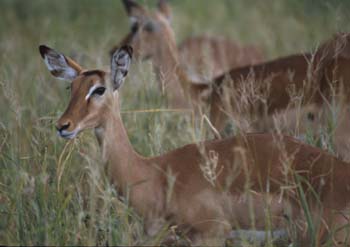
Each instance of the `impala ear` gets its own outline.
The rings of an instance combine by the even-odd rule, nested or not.
[[[74,80],[79,74],[82,70],[81,66],[76,63],[76,62],[60,53],[44,45],[40,45],[39,47],[39,51],[48,69],[54,77],[58,78],[58,79],[70,81]]]
[[[130,21],[132,25],[136,22],[143,16],[146,14],[146,10],[139,4],[133,0],[122,0],[123,4],[130,19]]]
[[[164,16],[170,21],[171,19],[171,10],[167,0],[159,0],[158,3],[158,9],[160,13]]]
[[[111,77],[113,86],[113,90],[115,90],[119,89],[127,75],[131,62],[133,50],[130,46],[125,45],[117,50],[113,55],[111,61]]]

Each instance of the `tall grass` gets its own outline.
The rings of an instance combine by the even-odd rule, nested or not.
[[[119,198],[103,170],[97,143],[93,135],[88,130],[75,140],[67,142],[56,136],[54,125],[56,119],[64,110],[69,98],[68,83],[57,81],[48,74],[38,52],[38,44],[47,44],[74,58],[85,67],[109,69],[108,50],[128,32],[128,20],[120,2],[113,0],[94,1],[90,0],[31,1],[17,0],[1,0],[0,5],[0,124],[0,245],[93,245],[97,244],[122,245],[159,244],[164,233],[150,239],[144,233],[141,220],[128,205],[125,198]],[[173,1],[173,24],[179,41],[190,35],[203,33],[222,34],[244,43],[261,46],[269,58],[311,49],[335,32],[350,30],[349,1],[324,1],[300,0],[264,1],[228,0],[214,1],[208,0],[188,1]],[[191,115],[185,112],[158,112],[136,113],[124,112],[123,117],[131,141],[136,150],[144,155],[156,155],[202,138],[201,131],[193,128]],[[122,110],[127,111],[142,109],[164,109],[164,99],[160,95],[149,63],[135,63],[121,92]],[[312,138],[306,138],[309,143],[316,145]],[[142,1],[151,6],[156,1]]]

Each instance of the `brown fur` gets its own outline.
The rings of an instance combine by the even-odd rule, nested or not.
[[[196,81],[208,81],[216,77],[233,68],[262,62],[263,56],[261,51],[254,46],[241,46],[227,38],[221,37],[213,37],[206,35],[201,36],[189,37],[179,45],[178,50],[181,65],[188,76]]]
[[[231,114],[237,112],[236,102],[226,101],[227,98],[234,99],[230,97],[233,93],[241,94],[238,90],[246,85],[246,80],[252,80],[253,87],[258,91],[257,94],[267,91],[268,95],[266,98],[267,102],[262,101],[256,102],[249,107],[247,114],[256,114],[261,117],[266,113],[270,115],[275,112],[285,109],[290,103],[290,96],[287,90],[290,86],[295,85],[296,90],[305,94],[305,102],[320,102],[321,100],[315,93],[319,88],[310,86],[309,91],[305,91],[304,82],[307,78],[308,69],[308,65],[312,58],[311,54],[302,54],[294,55],[278,59],[268,62],[252,66],[248,66],[231,70],[227,75],[225,74],[215,79],[214,89],[212,94],[211,117],[212,122],[218,130],[222,130],[224,124],[228,116],[225,113],[225,109]],[[289,70],[293,75],[291,79],[289,76]],[[242,97],[247,96],[243,93]],[[263,108],[267,105],[267,109]],[[227,97],[222,95],[227,94]],[[230,108],[232,106],[232,112]]]
[[[160,218],[177,225],[192,239],[199,239],[215,237],[223,239],[232,228],[251,228],[264,229],[270,221],[273,228],[286,227],[285,214],[293,221],[303,218],[300,202],[298,186],[302,186],[315,220],[322,218],[320,239],[324,239],[327,227],[341,226],[349,223],[346,217],[339,214],[347,209],[350,198],[350,164],[341,161],[321,150],[302,143],[288,136],[274,136],[270,134],[253,134],[187,145],[159,156],[147,158],[136,153],[130,143],[120,115],[118,89],[114,93],[111,85],[92,73],[88,75],[79,75],[72,81],[72,97],[67,109],[57,123],[58,130],[69,120],[73,126],[81,131],[88,128],[95,128],[96,135],[101,146],[103,159],[108,165],[108,173],[113,183],[117,185],[120,193],[129,195],[131,206],[145,219],[146,231],[150,229]],[[105,94],[91,99],[87,102],[84,97],[91,87],[97,84],[107,87]],[[217,175],[213,177],[204,172],[203,165],[214,167],[213,173]],[[310,188],[319,195],[320,205]],[[272,216],[270,220],[265,216],[268,210]],[[337,241],[343,241],[345,236],[338,236]],[[299,184],[297,177],[307,182]],[[292,209],[288,212],[284,212],[288,208]],[[255,217],[250,217],[252,211]],[[112,60],[118,65],[118,61]]]

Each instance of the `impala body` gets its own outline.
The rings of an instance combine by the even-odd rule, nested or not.
[[[112,182],[116,185],[122,195],[128,193],[131,206],[144,218],[146,231],[152,235],[156,223],[161,219],[178,226],[196,244],[204,243],[208,239],[217,238],[222,240],[233,228],[264,229],[268,227],[280,229],[288,227],[286,218],[293,222],[303,218],[300,202],[300,188],[304,192],[314,218],[320,225],[319,231],[320,243],[333,228],[348,224],[347,209],[350,197],[350,166],[321,150],[301,143],[290,137],[265,134],[252,134],[220,140],[209,141],[188,145],[156,157],[144,157],[136,153],[131,145],[120,116],[119,99],[119,90],[128,71],[132,52],[131,47],[122,47],[113,54],[110,74],[100,70],[85,70],[69,58],[46,46],[40,46],[40,52],[50,72],[57,78],[71,81],[71,98],[66,110],[57,122],[57,128],[59,135],[65,138],[73,138],[80,132],[86,129],[94,129],[102,151],[102,156],[107,165],[107,170]],[[343,230],[335,235],[335,241],[340,242],[346,241]],[[306,233],[301,231],[300,238],[304,239]],[[207,167],[213,168],[208,172]]]
[[[218,130],[222,130],[228,118],[233,114],[250,115],[255,116],[258,120],[264,117],[285,109],[291,104],[291,96],[289,90],[293,86],[297,92],[302,92],[304,98],[306,103],[322,102],[320,95],[316,93],[319,89],[319,84],[310,85],[308,89],[305,84],[307,79],[309,64],[312,58],[312,54],[307,53],[303,54],[294,55],[255,65],[243,67],[231,70],[228,74],[224,74],[215,79],[211,105],[211,121]],[[239,100],[243,104],[247,101],[245,108],[241,110],[238,104]],[[241,100],[244,98],[249,98],[246,100]]]
[[[256,47],[252,45],[240,45],[225,37],[215,36],[204,35],[200,36],[196,36],[190,37],[183,41],[178,47],[179,64],[192,83],[209,81],[214,78],[223,74],[233,68],[242,66],[255,64],[263,61],[263,56],[261,51]]]
[[[187,108],[191,106],[191,100],[189,97],[194,92],[189,92],[188,85],[183,84],[190,84],[194,82],[208,82],[213,78],[232,68],[262,61],[262,54],[258,49],[252,46],[241,46],[226,38],[222,37],[211,37],[207,35],[196,37],[191,37],[185,40],[178,48],[176,44],[175,35],[171,26],[171,18],[170,9],[165,0],[160,0],[158,6],[158,10],[154,12],[149,11],[139,4],[132,0],[123,0],[124,5],[131,21],[131,28],[130,32],[116,47],[112,49],[112,53],[119,47],[126,44],[132,46],[135,54],[135,58],[143,60],[148,58],[152,59],[153,66],[162,92],[167,96],[168,102],[171,107],[176,107]],[[198,99],[198,94],[193,96]]]

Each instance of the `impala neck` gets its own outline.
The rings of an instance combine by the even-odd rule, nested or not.
[[[102,160],[106,165],[107,171],[113,183],[118,185],[118,186],[123,194],[129,186],[143,180],[140,170],[144,163],[144,158],[135,152],[129,140],[128,136],[121,119],[118,102],[118,96],[116,91],[113,101],[113,107],[109,108],[105,114],[105,117],[102,124],[97,128],[95,128],[95,133],[102,150]]]
[[[165,92],[169,100],[170,105],[173,107],[183,107],[187,108],[190,106],[188,97],[186,96],[188,80],[185,76],[184,72],[179,64],[179,60],[177,47],[173,35],[171,34],[164,38],[165,39],[162,46],[159,49],[153,60],[154,69],[158,78],[157,78],[161,85],[160,85],[163,92]]]

